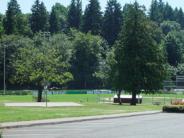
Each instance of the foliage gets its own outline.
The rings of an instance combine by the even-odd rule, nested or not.
[[[158,22],[156,23],[161,23],[164,19],[164,14],[163,16],[164,10],[164,4],[162,0],[157,0],[159,1],[155,0],[152,0],[152,2],[149,15],[150,15],[150,19],[153,21]]]
[[[56,3],[52,8],[52,10],[49,18],[50,28],[51,29],[49,29],[51,33],[58,33],[65,30],[66,28],[67,20],[66,22],[67,18],[66,20],[67,16],[67,8],[62,5],[58,3]]]
[[[101,34],[101,30],[102,18],[102,14],[100,10],[100,8],[99,1],[97,0],[90,0],[89,2],[89,6],[88,4],[85,10],[83,18],[82,31],[86,33],[89,32],[90,32],[95,35],[97,35]]]
[[[100,37],[96,36],[92,36],[90,33],[86,34],[85,34],[80,33],[76,34],[73,44],[74,44],[74,50],[72,55],[71,64],[72,68],[71,69],[74,76],[74,84],[75,88],[84,88],[82,89],[89,88],[95,88],[96,85],[98,85],[98,79],[97,79],[95,74],[98,70],[99,67],[102,60],[102,56],[104,49],[103,44],[104,46],[103,41]]]
[[[180,24],[183,29],[184,25],[184,13],[182,9],[180,7],[180,9],[175,11],[176,13],[175,12],[175,17],[176,21]]]
[[[0,14],[0,40],[2,36],[4,34],[3,21],[3,15]]]
[[[177,106],[179,105],[166,106],[168,105],[164,106],[163,107],[163,112],[176,113],[184,113],[184,106],[182,105]]]
[[[166,75],[166,80],[175,80],[176,78],[177,72],[177,68],[168,64],[165,65]]]
[[[120,88],[130,92],[132,92],[132,105],[136,104],[135,98],[137,94],[141,92],[141,90],[145,90],[147,92],[158,90],[163,85],[161,85],[164,78],[165,73],[163,63],[164,63],[163,50],[159,45],[153,38],[155,32],[151,29],[152,25],[146,16],[144,12],[138,4],[136,1],[129,9],[126,14],[124,18],[124,23],[119,42],[117,44],[115,53],[117,54],[115,58],[117,61],[118,80],[121,85],[119,85]]]
[[[71,2],[68,13],[68,27],[71,28],[79,29],[81,24],[82,12],[82,1],[80,0],[71,0]]]
[[[66,36],[62,35],[58,36],[58,35],[52,37],[49,42],[47,42],[39,35],[34,38],[34,41],[30,39],[30,43],[22,48],[20,48],[18,54],[16,55],[16,59],[13,65],[16,70],[16,75],[15,73],[14,80],[17,82],[21,84],[25,82],[32,83],[36,86],[39,91],[40,97],[44,86],[48,84],[45,83],[57,83],[62,85],[71,80],[72,78],[72,74],[68,71],[69,67],[69,65],[67,62],[70,55],[69,42],[67,42],[67,40]],[[64,42],[62,41],[65,40]]]
[[[179,32],[178,30],[178,32],[174,31],[170,32],[166,37],[165,40],[165,44],[167,53],[168,63],[171,65],[176,67],[178,64],[182,62],[183,54],[183,49],[184,51],[183,45],[184,39],[183,34],[184,32],[182,31]]]
[[[13,67],[14,57],[15,59],[17,52],[18,54],[18,48],[22,47],[27,41],[27,39],[23,39],[25,38],[20,36],[14,35],[10,35],[6,36],[4,35],[1,41],[0,48],[0,71],[1,69],[0,76],[0,82],[4,82],[3,81],[3,73],[4,69],[3,71],[4,63],[4,53],[5,55],[5,59],[6,57],[5,63],[6,63],[5,67],[6,71],[6,82],[8,86],[8,84],[12,84],[12,82],[11,78],[14,74],[15,70]],[[3,83],[1,83],[2,86]]]
[[[43,2],[41,2],[38,0],[36,0],[31,10],[32,12],[30,19],[30,25],[33,32],[34,33],[42,31],[47,31],[48,29],[48,14],[45,6]]]
[[[123,18],[122,16],[121,5],[116,1],[118,0],[109,0],[107,4],[107,5],[104,16],[103,20],[102,33],[103,36],[107,41],[110,45],[113,45],[114,43],[117,39],[119,32],[120,34],[122,23],[123,23],[122,18]]]
[[[170,32],[175,31],[180,31],[181,29],[181,25],[178,23],[174,21],[164,21],[164,22],[160,24],[162,25],[160,25],[162,30],[165,35],[166,35]]]
[[[43,64],[44,65],[51,62],[53,58],[58,60],[59,57],[58,66],[62,64],[62,68],[66,66],[64,71],[73,73],[74,79],[72,82],[65,84],[65,87],[84,88],[84,77],[88,81],[86,87],[93,88],[106,88],[104,87],[113,88],[119,91],[124,88],[122,85],[122,78],[123,72],[122,68],[128,68],[135,64],[136,68],[133,67],[129,69],[138,71],[135,81],[141,82],[143,81],[139,77],[143,71],[147,75],[147,68],[153,68],[149,70],[150,78],[145,77],[146,81],[153,76],[157,76],[157,65],[153,64],[151,60],[155,62],[160,61],[167,71],[167,79],[171,79],[174,80],[176,74],[183,74],[184,52],[184,35],[183,31],[184,23],[184,11],[180,8],[173,9],[172,6],[162,0],[152,0],[151,8],[148,14],[144,6],[137,9],[138,13],[134,14],[130,11],[136,11],[132,8],[132,4],[126,4],[121,12],[121,5],[115,0],[108,0],[104,13],[101,12],[99,2],[98,0],[90,0],[88,5],[83,13],[81,6],[83,1],[79,0],[72,0],[69,7],[65,7],[57,2],[53,7],[50,13],[48,13],[43,2],[36,0],[31,9],[31,13],[25,14],[21,12],[20,7],[16,0],[11,0],[9,1],[5,15],[0,14],[0,35],[1,39],[0,50],[0,86],[2,89],[3,79],[4,47],[6,45],[6,81],[8,88],[20,88],[28,86],[32,88],[35,83],[35,79],[31,80],[23,79],[25,81],[20,84],[13,84],[12,76],[16,76],[17,71],[13,66],[23,52],[23,56],[34,54],[38,54],[33,61],[41,59],[39,64]],[[46,32],[50,31],[53,36],[49,42],[42,38],[39,34],[39,32]],[[43,51],[51,52],[52,53],[49,57],[43,56]],[[168,63],[163,63],[160,59],[166,55]],[[124,53],[124,45],[131,45],[131,48],[127,48],[127,54]],[[28,73],[35,72],[39,77],[37,69],[31,69]],[[127,65],[122,67],[122,64],[125,64],[123,59],[126,54]],[[52,81],[52,86],[60,86],[58,82]],[[25,64],[24,60],[20,59],[22,66]],[[162,81],[162,77],[160,74],[158,82]],[[88,34],[84,35],[79,32],[80,30]],[[54,59],[52,72],[56,63]],[[149,82],[156,85],[155,80]],[[127,27],[124,26],[122,31],[122,26],[125,22]],[[140,52],[136,59],[134,55]],[[54,55],[54,54],[59,55],[57,59]],[[70,31],[72,27],[76,31]],[[150,18],[153,22],[150,21],[146,18]],[[63,35],[63,32],[67,34],[67,36]],[[154,55],[154,51],[159,53]],[[38,68],[43,65],[37,65]],[[158,69],[163,68],[160,65]],[[154,59],[159,56],[161,58]],[[25,62],[29,59],[25,58]],[[79,66],[86,67],[84,69]],[[82,82],[83,84],[77,85]],[[106,43],[103,38],[107,41]],[[49,47],[50,44],[52,48]],[[82,79],[83,74],[85,74]],[[140,85],[142,88],[142,83]]]
[[[151,20],[157,22],[159,24],[163,22],[164,21],[174,21],[178,22],[181,26],[183,29],[184,25],[184,14],[182,9],[180,7],[179,11],[176,7],[175,11],[168,3],[164,3],[163,0],[152,0],[151,9],[150,7],[149,15]]]
[[[5,33],[9,35],[12,34],[16,34],[20,28],[18,28],[19,23],[21,14],[22,14],[20,8],[19,3],[18,5],[17,0],[11,0],[8,4],[8,8],[6,12],[6,15],[4,19],[4,25]]]
[[[184,64],[178,64],[177,69],[177,75],[184,75]]]

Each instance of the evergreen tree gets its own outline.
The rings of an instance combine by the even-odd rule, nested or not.
[[[70,28],[74,28],[79,29],[81,23],[82,9],[82,4],[81,0],[72,0],[69,8],[68,15],[68,27]]]
[[[107,4],[103,21],[103,25],[102,29],[103,28],[102,32],[103,36],[107,41],[110,45],[113,45],[114,43],[117,39],[119,33],[121,29],[122,23],[122,17],[123,19],[122,15],[121,6],[118,2],[117,4],[117,0],[109,0]]]
[[[41,31],[47,31],[48,29],[48,14],[45,6],[43,2],[39,3],[41,2],[38,0],[36,0],[33,6],[32,7],[31,11],[32,11],[31,17],[30,18],[30,22],[31,28],[34,34],[35,33]]]
[[[76,10],[76,3],[75,5],[76,0],[72,0],[69,8],[68,15],[68,20],[67,18],[68,26],[71,27],[75,27],[75,18],[76,12],[75,14]]]
[[[180,24],[183,29],[184,26],[184,13],[181,7],[176,14],[176,21]]]
[[[155,32],[152,28],[152,23],[149,21],[144,12],[138,4],[136,1],[128,10],[124,19],[123,32],[122,30],[120,39],[117,43],[115,52],[116,56],[115,58],[117,62],[117,75],[116,83],[120,93],[122,87],[124,90],[132,93],[132,100],[131,105],[136,105],[136,95],[140,93],[142,89],[146,92],[152,92],[161,88],[164,77],[164,69],[163,65],[164,61],[162,50],[162,48],[158,46],[158,44],[153,37]]]
[[[50,16],[49,23],[50,21],[50,29],[49,29],[51,33],[59,33],[57,32],[61,31],[61,24],[58,16],[56,11],[52,8],[52,10]]]
[[[164,8],[164,20],[168,20],[173,21],[174,19],[174,12],[171,6],[167,3],[166,4]]]
[[[0,13],[0,39],[1,39],[3,32],[4,34],[3,21],[3,17]]]
[[[11,0],[8,4],[8,8],[6,12],[6,17],[4,19],[4,23],[3,23],[5,31],[5,33],[9,35],[10,34],[16,34],[18,31],[18,27],[19,23],[18,25],[19,18],[17,17],[20,17],[21,13],[20,7],[18,3],[17,4],[17,0]]]
[[[67,8],[62,5],[58,3],[56,3],[52,8],[52,9],[49,19],[50,28],[49,29],[51,33],[57,33],[65,30],[66,28],[67,20],[66,22],[67,18]]]
[[[82,15],[82,1],[80,0],[75,1],[77,2],[76,5],[76,28],[79,29],[81,25]]]
[[[149,15],[150,15],[150,18],[151,20],[156,22],[159,23],[163,22],[164,18],[164,6],[165,6],[162,0],[156,1],[158,0],[152,0],[152,2]]]
[[[174,16],[174,20],[177,21],[178,9],[177,7],[173,10],[174,14],[173,12]]]
[[[100,10],[100,5],[98,0],[90,0],[89,3],[89,4],[86,8],[84,14],[83,20],[82,31],[86,33],[90,31],[91,33],[95,35],[99,35],[101,32],[102,16],[102,14]]]

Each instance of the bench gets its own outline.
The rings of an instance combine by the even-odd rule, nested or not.
[[[120,98],[121,98],[121,102],[124,103],[131,103],[132,99],[132,95],[121,95]],[[141,104],[142,102],[142,96],[141,95],[137,95],[136,98],[136,103]],[[113,99],[114,99],[114,103],[119,103],[119,100],[117,95],[115,95]]]

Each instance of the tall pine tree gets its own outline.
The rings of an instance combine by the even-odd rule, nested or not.
[[[57,32],[61,31],[61,25],[57,12],[53,7],[52,9],[49,20],[50,26],[49,30],[50,30],[51,33],[59,33]]]
[[[118,0],[109,0],[107,4],[106,11],[105,9],[105,14],[103,20],[102,34],[103,36],[107,41],[110,45],[113,45],[114,43],[117,39],[119,33],[121,29],[122,23],[122,17],[123,19],[122,15],[121,6],[117,1]]]
[[[38,0],[36,0],[33,6],[32,5],[32,10],[31,8],[32,13],[30,18],[30,22],[31,28],[34,34],[35,33],[41,31],[48,31],[48,13],[45,6],[43,2],[41,2]]]
[[[0,13],[0,40],[2,37],[3,32],[4,34],[3,21],[3,17]]]
[[[152,23],[148,19],[144,12],[136,1],[132,6],[129,7],[124,18],[124,22],[123,29],[120,39],[116,47],[116,55],[118,75],[117,81],[118,87],[123,89],[132,93],[132,100],[131,104],[136,106],[136,95],[139,94],[143,90],[146,92],[152,92],[160,88],[164,77],[164,69],[163,65],[164,61],[162,50],[154,39],[153,37],[155,32],[152,28]]]
[[[164,8],[164,20],[168,20],[173,21],[174,19],[174,12],[171,6],[167,3],[166,4]]]
[[[89,4],[86,8],[84,14],[83,20],[82,31],[86,33],[90,31],[92,34],[97,35],[101,34],[102,17],[102,14],[100,10],[101,10],[100,5],[98,0],[90,0],[89,3]]]
[[[82,4],[81,0],[72,0],[69,8],[68,15],[68,27],[70,28],[74,28],[79,29],[81,24],[82,10]]]
[[[6,18],[5,16],[3,23],[4,21],[3,25],[5,30],[5,33],[9,35],[10,34],[14,34],[18,33],[18,23],[20,15],[22,14],[20,8],[19,3],[18,5],[17,0],[11,0],[8,4],[8,8],[6,12]]]
[[[164,18],[164,7],[165,5],[162,0],[156,1],[158,0],[152,0],[152,2],[149,15],[150,15],[150,18],[151,20],[156,22],[159,23],[163,22]]]

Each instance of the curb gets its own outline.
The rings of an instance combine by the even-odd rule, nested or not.
[[[147,112],[142,112],[126,113],[122,114],[108,115],[93,116],[83,117],[75,117],[71,118],[55,119],[43,120],[31,121],[15,122],[5,123],[1,123],[0,125],[0,129],[5,129],[18,128],[25,127],[38,126],[49,125],[53,125],[69,123],[81,122],[88,121],[101,120],[110,119],[123,118],[127,117],[142,116],[148,115],[159,114],[163,112],[161,111],[149,111]]]

